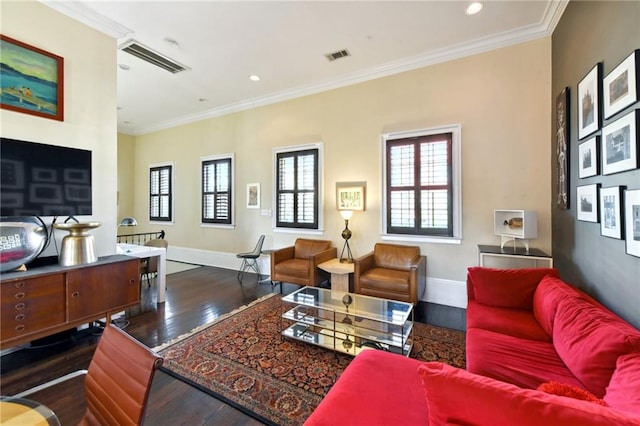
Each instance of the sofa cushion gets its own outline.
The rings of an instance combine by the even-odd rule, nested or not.
[[[276,273],[280,276],[307,278],[309,277],[309,260],[301,259],[289,259],[278,263],[274,266]]]
[[[533,314],[538,322],[548,335],[553,335],[553,325],[559,302],[566,298],[573,298],[580,297],[581,293],[574,288],[557,277],[549,275],[542,278],[534,293],[533,306]]]
[[[551,394],[573,398],[586,401],[605,406],[609,405],[605,401],[596,397],[591,393],[581,387],[553,381],[546,382],[538,386],[537,390]]]
[[[478,328],[512,336],[533,340],[551,342],[551,336],[542,329],[536,320],[531,311],[527,310],[514,309],[489,306],[478,303],[474,301],[469,301],[466,314],[467,324],[467,328]]]
[[[629,414],[640,418],[640,353],[634,353],[619,357],[616,364],[616,368],[606,389],[606,393],[604,399],[610,406]]]
[[[479,376],[441,363],[431,362],[418,366],[418,374],[422,379],[428,403],[430,425],[460,424],[480,426],[486,425],[495,426],[506,425],[533,426],[564,426],[568,425],[597,426],[610,425],[627,426],[640,424],[610,408],[587,402],[544,393],[536,390],[524,389],[486,377]]]
[[[466,368],[471,372],[504,381],[522,387],[536,389],[541,383],[553,380],[578,386],[584,387],[564,364],[556,352],[552,343],[525,339],[480,329],[468,328],[466,339]]]
[[[401,246],[393,244],[389,244],[377,243],[374,247],[374,262],[377,267],[381,268],[402,270],[403,271],[408,271],[418,262],[420,255],[420,248],[416,246]]]
[[[298,238],[295,242],[294,256],[298,259],[308,259],[313,256],[325,250],[331,248],[331,241],[323,240],[315,240]]]
[[[470,267],[468,271],[468,280],[472,288],[472,297],[480,303],[492,306],[532,310],[534,293],[538,284],[544,276],[550,274],[557,277],[557,271],[552,268],[501,269],[478,267]]]
[[[324,425],[328,426],[343,425],[425,425],[428,415],[427,402],[425,398],[421,380],[416,371],[421,362],[410,358],[374,349],[370,349],[362,352],[354,358],[346,369],[305,423],[308,426]]]
[[[616,367],[617,357],[634,352],[640,352],[640,332],[629,325],[604,308],[581,298],[565,298],[559,302],[553,326],[553,342],[559,356],[576,377],[591,392],[599,398],[605,396],[605,390]]]

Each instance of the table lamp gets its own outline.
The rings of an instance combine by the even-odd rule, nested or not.
[[[342,232],[341,236],[345,241],[341,252],[340,259],[340,263],[353,263],[353,258],[351,250],[349,244],[349,239],[351,238],[352,234],[351,230],[349,230],[348,225],[349,219],[353,216],[353,211],[349,210],[341,210],[340,213],[345,221],[345,228]],[[346,257],[344,257],[345,253],[346,249]]]

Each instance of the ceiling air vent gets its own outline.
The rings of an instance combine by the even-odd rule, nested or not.
[[[189,69],[189,68],[145,46],[134,40],[129,40],[119,47],[120,49],[138,58],[172,73],[177,73]]]
[[[334,61],[341,58],[349,56],[351,56],[349,52],[345,49],[346,50],[343,50],[327,54],[325,54],[325,57],[330,61]]]

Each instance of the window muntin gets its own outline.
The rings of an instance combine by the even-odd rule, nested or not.
[[[454,237],[453,202],[454,198],[453,177],[453,133],[444,133],[416,136],[386,141],[387,186],[386,191],[386,232],[390,234],[402,234],[447,237]]]
[[[201,219],[202,223],[223,224],[232,224],[232,203],[233,199],[232,188],[232,160],[230,157],[222,158],[203,160],[201,172],[202,180],[202,202]]]
[[[154,166],[150,167],[149,182],[149,221],[172,221],[172,165],[164,165],[162,166]]]
[[[318,204],[319,196],[319,152],[317,148],[294,151],[276,152],[276,227],[318,229],[319,225],[319,208]]]

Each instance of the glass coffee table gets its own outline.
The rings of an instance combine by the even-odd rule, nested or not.
[[[305,287],[281,298],[293,307],[282,314],[282,318],[292,324],[282,331],[282,336],[305,342],[350,355],[356,355],[363,350],[373,348],[409,356],[412,348],[413,314],[413,305],[409,303],[314,287]]]

